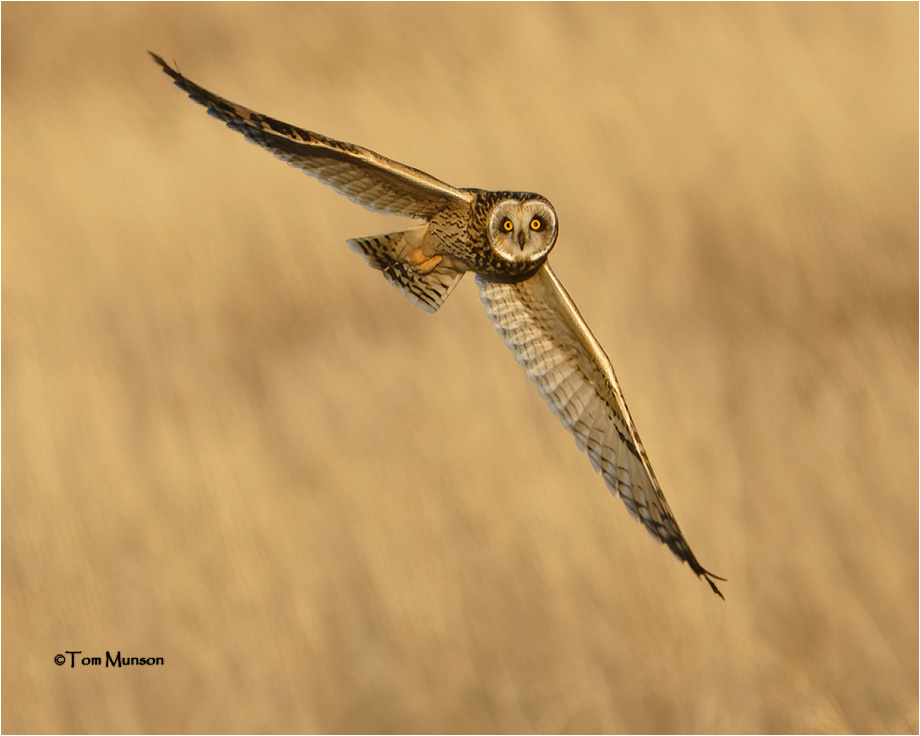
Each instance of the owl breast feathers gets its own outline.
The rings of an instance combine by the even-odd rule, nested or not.
[[[621,498],[632,516],[723,597],[714,580],[724,580],[703,568],[690,548],[665,499],[634,424],[610,361],[546,260],[558,236],[557,214],[548,200],[534,193],[458,189],[423,172],[356,145],[335,140],[268,117],[218,96],[193,83],[154,54],[150,54],[181,90],[236,132],[369,210],[424,220],[424,224],[393,233],[349,240],[349,244],[415,305],[435,313],[466,271],[473,271],[488,316],[555,415],[570,432],[613,494]]]

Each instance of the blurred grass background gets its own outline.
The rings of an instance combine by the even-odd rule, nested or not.
[[[2,444],[3,732],[596,732],[917,732],[918,726],[918,11],[917,4],[589,5],[569,4],[4,4],[2,8]],[[702,563],[728,578],[725,604],[630,519],[544,404],[486,318],[470,277],[434,317],[415,308],[347,248],[345,238],[391,231],[404,223],[366,212],[226,130],[175,89],[146,55],[149,47],[208,89],[283,120],[364,145],[460,186],[538,191],[554,202],[562,227],[552,263],[611,357],[670,504]],[[57,668],[52,657],[65,650],[166,658],[164,668]]]

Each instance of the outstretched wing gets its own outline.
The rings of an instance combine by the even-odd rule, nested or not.
[[[695,574],[704,578],[719,596],[723,597],[713,579],[722,579],[704,569],[693,554],[666,502],[628,410],[610,361],[559,281],[546,262],[534,275],[522,281],[510,283],[492,281],[477,275],[481,298],[489,317],[554,413],[574,436],[579,449],[586,451],[594,468],[602,474],[610,490],[623,500],[632,516],[643,523],[656,540],[667,544],[675,555],[689,564]]]
[[[451,203],[470,203],[472,196],[421,171],[389,159],[363,147],[329,138],[288,124],[261,114],[213,94],[184,77],[153,52],[149,52],[153,58],[174,81],[193,100],[207,107],[209,113],[281,159],[315,177],[362,206],[378,212],[428,219]]]

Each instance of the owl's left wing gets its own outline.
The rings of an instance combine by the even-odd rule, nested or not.
[[[277,120],[220,97],[199,86],[168,65],[161,57],[149,51],[152,57],[174,81],[175,85],[187,93],[191,99],[205,106],[211,115],[223,121],[226,125],[293,166],[300,168],[358,204],[374,211],[428,220],[451,203],[469,204],[473,198],[470,193],[456,188],[424,172],[385,157],[361,146],[333,139]]]
[[[518,282],[496,282],[477,275],[480,295],[489,317],[552,410],[573,435],[579,448],[587,453],[594,468],[602,474],[610,490],[623,500],[632,516],[643,523],[656,540],[664,543],[699,576],[703,577],[719,596],[723,597],[714,581],[720,578],[702,567],[691,550],[665,499],[630,415],[609,359],[548,264],[544,264],[533,276]]]

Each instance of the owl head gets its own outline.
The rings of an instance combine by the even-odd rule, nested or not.
[[[508,273],[527,271],[529,266],[541,263],[554,245],[557,237],[557,217],[552,205],[540,195],[521,193],[502,199],[492,208],[488,222],[488,242],[499,263],[506,267]]]

